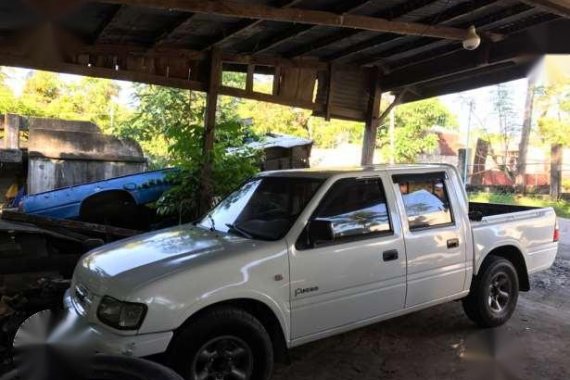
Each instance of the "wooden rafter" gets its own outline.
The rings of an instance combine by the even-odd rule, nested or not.
[[[117,4],[113,10],[104,18],[104,20],[96,31],[92,42],[95,44],[98,43],[112,24],[115,19],[120,15],[124,8],[121,4]]]
[[[286,42],[303,35],[318,27],[313,25],[299,25],[291,30],[284,33],[272,39],[261,47],[258,47],[255,52],[256,54],[263,53],[280,45]],[[350,2],[343,3],[341,9],[338,9],[339,13],[348,13],[355,12],[367,5],[372,1],[370,0],[354,0]]]
[[[315,48],[320,49],[324,48],[342,41],[354,37],[363,32],[360,30],[343,30],[330,36],[324,37],[309,45],[301,47],[293,51],[287,53],[287,57],[297,57],[308,53],[314,50]],[[430,4],[438,0],[417,0],[410,2],[405,2],[402,4],[384,11],[380,11],[372,16],[375,17],[387,18],[393,20],[406,15],[414,11],[419,8]]]
[[[363,57],[353,63],[364,65],[365,64],[375,65],[384,60],[388,56],[397,61],[396,55],[401,54],[406,54],[417,49],[435,48],[440,46],[442,41],[434,41],[430,39],[424,39],[417,41],[402,45],[383,51],[372,56]],[[480,30],[488,30],[496,27],[499,25],[506,24],[513,21],[522,16],[530,15],[537,12],[532,8],[522,4],[521,4],[511,8],[506,9],[502,12],[498,12],[491,15],[474,21],[474,23]],[[401,64],[395,64],[393,65],[401,68]],[[417,62],[417,59],[412,59],[411,62]]]
[[[424,23],[433,23],[435,20],[438,24],[445,23],[456,22],[465,18],[472,17],[472,13],[476,11],[481,11],[496,4],[496,0],[481,0],[476,2],[470,2],[462,3],[443,12],[434,16],[430,16],[420,19],[419,22]],[[362,52],[371,49],[376,49],[397,39],[402,39],[402,36],[386,35],[381,35],[368,40],[363,41],[360,43],[354,44],[344,51],[334,53],[324,58],[327,60],[339,60]]]
[[[265,20],[256,20],[254,21],[245,21],[219,39],[205,47],[204,50],[207,50],[213,47],[218,47],[227,41],[244,32],[258,25]],[[301,2],[303,0],[288,0],[280,7],[284,8],[288,8],[293,6]]]
[[[168,40],[169,38],[180,30],[188,27],[196,16],[197,15],[193,14],[188,17],[180,19],[171,25],[165,30],[156,38],[154,42],[153,47],[158,47],[164,45],[164,41]]]
[[[570,18],[570,2],[567,0],[520,0],[529,5],[534,6],[543,10],[547,12],[555,14],[563,17]]]
[[[390,21],[385,19],[365,16],[346,14],[336,14],[331,12],[308,10],[293,8],[279,8],[257,4],[240,3],[234,1],[168,0],[99,0],[100,2],[148,7],[181,11],[220,15],[228,17],[232,17],[314,25],[365,30],[377,32],[385,32],[408,35],[415,35],[454,40],[463,40],[466,34],[466,30],[442,26],[427,25],[411,22]]]

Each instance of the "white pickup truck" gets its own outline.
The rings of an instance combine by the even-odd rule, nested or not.
[[[68,330],[101,352],[138,356],[165,353],[173,367],[188,379],[269,379],[275,358],[281,358],[289,348],[445,302],[462,299],[467,316],[483,328],[504,324],[514,312],[519,291],[529,291],[529,274],[550,267],[556,257],[558,234],[556,216],[552,208],[531,208],[469,203],[456,169],[445,165],[409,165],[401,166],[379,166],[346,170],[300,170],[268,172],[255,176],[221,202],[199,222],[138,236],[96,249],[81,259],[66,297]]]

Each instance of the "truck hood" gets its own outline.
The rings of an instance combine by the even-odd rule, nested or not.
[[[249,251],[267,242],[245,239],[234,235],[212,231],[190,225],[183,225],[155,232],[148,233],[100,247],[86,254],[77,265],[74,276],[74,283],[80,283],[94,293],[98,295],[108,294],[109,290],[117,287],[131,290],[152,281],[177,271],[187,269],[191,266],[201,265],[221,256],[238,254],[245,251]]]

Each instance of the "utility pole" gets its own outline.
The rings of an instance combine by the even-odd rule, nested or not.
[[[390,164],[395,164],[395,116],[394,114],[395,110],[393,107],[390,112],[389,132],[390,146]]]
[[[465,148],[465,155],[463,173],[463,181],[466,186],[467,184],[468,177],[469,155],[470,131],[471,127],[471,123],[473,108],[474,102],[473,104],[473,99],[470,99],[469,104],[469,114],[468,119],[466,139]]]

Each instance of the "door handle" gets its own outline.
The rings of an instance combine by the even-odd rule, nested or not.
[[[451,239],[447,240],[447,247],[448,249],[455,248],[459,247],[459,239],[455,238],[453,239]]]
[[[392,261],[398,259],[398,251],[394,249],[394,250],[383,251],[383,261]]]

